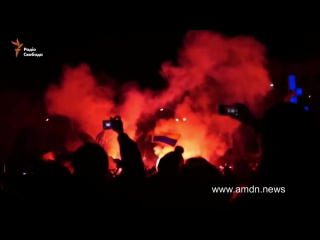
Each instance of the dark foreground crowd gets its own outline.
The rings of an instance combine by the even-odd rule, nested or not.
[[[68,202],[80,204],[89,201],[106,206],[117,206],[121,208],[180,209],[241,209],[254,208],[265,209],[269,207],[287,207],[292,208],[309,206],[315,198],[314,193],[317,180],[316,168],[318,140],[318,127],[315,119],[299,105],[287,103],[282,103],[269,109],[261,120],[256,119],[243,105],[237,105],[241,112],[236,118],[243,123],[252,126],[257,134],[259,134],[261,154],[259,166],[254,171],[245,164],[237,164],[231,172],[228,168],[223,172],[203,158],[194,158],[183,160],[183,147],[176,147],[175,151],[167,154],[160,160],[157,173],[147,177],[142,158],[137,144],[124,133],[121,119],[117,117],[112,119],[112,127],[118,134],[121,157],[121,173],[115,177],[110,174],[108,163],[108,155],[100,145],[93,143],[86,143],[73,153],[72,160],[73,173],[61,165],[55,162],[33,161],[31,174],[24,175],[19,172],[1,175],[0,199],[27,199],[42,201]],[[212,189],[216,187],[235,187],[241,186],[269,187],[285,187],[285,193],[256,194],[252,193],[239,194],[227,193],[214,193]]]

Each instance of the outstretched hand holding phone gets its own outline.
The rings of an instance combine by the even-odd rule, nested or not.
[[[238,120],[239,121],[244,124],[251,125],[257,120],[255,116],[252,113],[247,107],[246,105],[239,103],[235,103],[231,105],[236,109],[237,109],[237,114],[230,114],[231,117]]]
[[[121,160],[115,160],[118,167],[118,169],[120,165],[122,169],[121,176],[125,176],[131,179],[144,179],[144,164],[142,160],[140,151],[135,141],[132,140],[128,135],[124,133],[123,124],[120,116],[111,117],[109,120],[102,120],[103,127],[103,131],[111,129],[119,134],[117,138],[119,144]],[[99,139],[99,134],[97,138]]]
[[[112,129],[119,134],[123,133],[124,132],[123,127],[123,123],[120,116],[115,116],[114,118],[110,118],[111,126]]]
[[[235,103],[231,105],[220,105],[219,108],[219,113],[222,115],[227,115],[234,119],[238,120],[239,121],[244,124],[249,125],[253,127],[255,131],[258,131],[259,125],[259,121],[252,113],[247,107],[246,105],[239,103]],[[226,109],[225,111],[221,111],[222,109]]]

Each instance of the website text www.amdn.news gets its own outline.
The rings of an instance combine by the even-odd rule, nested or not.
[[[212,187],[212,192],[215,193],[285,193],[285,187],[263,187],[249,186],[247,187]]]

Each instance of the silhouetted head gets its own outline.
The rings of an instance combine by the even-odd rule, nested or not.
[[[281,103],[268,110],[264,116],[262,121],[261,136],[261,140],[260,142],[261,146],[262,160],[271,164],[273,163],[275,166],[284,165],[288,163],[293,164],[298,164],[295,160],[302,161],[311,157],[314,150],[315,144],[318,138],[317,133],[318,130],[315,119],[302,107],[300,105],[288,103]]]
[[[174,151],[167,154],[163,157],[161,158],[159,162],[158,169],[159,174],[169,176],[175,176],[178,174],[181,167],[184,163],[184,160],[182,156],[182,155],[184,151],[183,147],[177,146]]]
[[[184,148],[180,146],[176,146],[174,150],[174,152],[175,152],[181,155],[184,153]]]
[[[206,159],[200,157],[198,158],[192,158],[188,159],[181,169],[180,180],[181,178],[181,183],[187,186],[193,186],[196,188],[209,187],[209,191],[213,186],[221,184],[222,178],[220,171],[213,165],[209,163]]]
[[[179,196],[181,197],[182,205],[190,209],[196,208],[200,209],[213,208],[221,208],[221,204],[226,202],[226,198],[224,194],[213,194],[212,189],[214,187],[221,187],[223,183],[223,179],[220,171],[206,160],[202,158],[192,158],[187,160],[181,169],[180,173],[179,182]]]
[[[33,173],[31,176],[32,183],[30,185],[30,191],[36,191],[35,193],[38,195],[48,194],[52,195],[59,194],[65,194],[69,190],[69,186],[71,175],[69,170],[63,166],[53,161],[37,161],[33,166]]]
[[[95,143],[86,143],[77,150],[74,153],[72,157],[72,164],[74,169],[74,173],[76,176],[90,178],[101,178],[105,176],[108,169],[108,156],[105,150],[99,145]]]
[[[52,161],[37,161],[33,166],[33,176],[40,177],[38,178],[57,179],[62,179],[70,176],[71,174],[69,170],[65,167],[61,165],[56,162]]]

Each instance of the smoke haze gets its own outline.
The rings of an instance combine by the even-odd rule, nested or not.
[[[168,83],[168,87],[159,93],[155,93],[150,90],[140,90],[137,84],[131,83],[122,86],[121,91],[124,101],[118,104],[113,100],[117,91],[112,84],[99,85],[92,74],[88,65],[82,64],[75,68],[70,67],[65,69],[59,86],[53,85],[49,87],[46,94],[47,107],[49,114],[59,114],[64,115],[79,123],[82,129],[95,137],[102,129],[101,121],[115,115],[121,115],[125,130],[133,139],[137,124],[142,114],[154,114],[161,108],[172,102],[179,102],[175,110],[175,115],[179,120],[158,120],[155,130],[167,131],[181,134],[178,144],[185,148],[184,158],[201,155],[213,162],[229,148],[231,135],[239,125],[237,121],[217,114],[218,105],[239,102],[246,104],[257,116],[262,114],[261,103],[270,89],[270,81],[268,73],[265,67],[266,61],[265,54],[266,50],[264,46],[251,37],[241,36],[229,38],[220,34],[207,31],[189,31],[184,38],[183,46],[178,52],[178,65],[176,66],[169,62],[162,63],[161,74]],[[115,133],[107,131],[106,148],[110,156],[117,157],[119,152]],[[158,148],[154,149],[160,157],[167,152],[172,150],[169,146],[162,149]],[[182,121],[183,117],[187,121]]]

